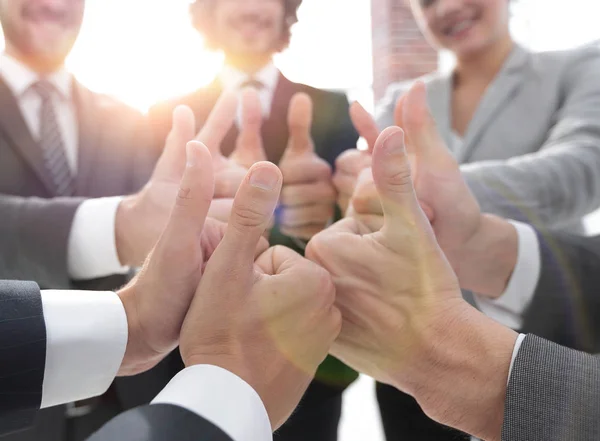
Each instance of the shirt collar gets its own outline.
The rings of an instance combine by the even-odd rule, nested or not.
[[[219,75],[219,79],[225,89],[229,90],[238,88],[246,81],[252,78],[261,82],[268,91],[273,92],[276,88],[279,76],[279,72],[275,65],[271,62],[265,66],[254,75],[249,75],[246,73],[228,65],[224,65]]]
[[[29,90],[32,85],[40,79],[39,75],[17,60],[3,52],[0,58],[0,74],[15,96],[19,98]],[[55,87],[62,99],[70,100],[72,96],[72,76],[63,66],[62,68],[44,78]]]

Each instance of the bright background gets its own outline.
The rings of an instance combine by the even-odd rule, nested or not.
[[[203,51],[202,40],[188,23],[187,0],[87,0],[86,20],[80,38],[68,62],[68,66],[84,84],[96,91],[110,94],[143,111],[156,101],[193,90],[211,81],[221,65],[222,57]],[[346,90],[352,99],[357,99],[372,109],[371,28],[369,0],[305,0],[300,12],[300,22],[294,29],[293,42],[289,50],[277,57],[276,63],[290,79],[318,87]],[[594,0],[519,0],[514,9],[513,29],[520,42],[535,50],[564,49],[600,38],[600,4]],[[383,439],[374,398],[372,381],[362,377],[346,394],[340,441],[379,441]],[[444,56],[443,65],[450,62]]]

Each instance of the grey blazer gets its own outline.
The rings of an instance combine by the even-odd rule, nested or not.
[[[461,164],[465,176],[484,211],[540,225],[582,232],[582,217],[600,207],[600,50],[595,44],[568,51],[533,53],[516,46],[500,72],[485,93],[468,128],[463,142],[459,144],[451,128],[451,94],[453,82],[453,73],[435,73],[424,78],[428,93],[428,102],[443,138]],[[391,85],[385,97],[378,106],[377,119],[381,128],[393,125],[393,112],[396,101],[411,86],[410,82]]]
[[[600,358],[560,346],[537,337],[530,335],[525,338],[513,365],[506,396],[504,422],[502,432],[502,441],[597,441],[600,437]]]

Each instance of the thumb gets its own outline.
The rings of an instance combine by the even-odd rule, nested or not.
[[[384,130],[378,139],[374,150],[372,167],[374,181],[379,194],[380,200],[384,215],[384,224],[382,232],[387,241],[390,248],[399,250],[407,245],[407,232],[414,232],[415,228],[419,230],[432,231],[430,225],[420,206],[413,186],[410,163],[405,147],[403,130],[397,127],[391,127]]]
[[[300,155],[306,153],[310,153],[314,151],[314,144],[311,136],[311,132],[313,112],[313,104],[311,99],[306,93],[297,93],[292,97],[289,108],[288,118],[288,122],[290,137],[286,154]]]
[[[451,156],[437,129],[435,121],[429,109],[427,102],[427,97],[425,84],[421,81],[417,81],[405,96],[401,100],[401,108],[397,109],[397,115],[401,110],[402,115],[401,117],[402,127],[405,131],[414,152],[418,156],[424,158],[426,162],[433,161],[440,155],[447,156]]]
[[[240,132],[236,144],[236,148],[231,157],[234,161],[246,168],[250,168],[254,163],[266,160],[266,156],[263,145],[261,130],[263,121],[262,108],[259,94],[254,88],[248,88],[243,91],[242,97],[241,116],[241,123]]]
[[[404,120],[404,105],[406,101],[406,94],[403,94],[398,100],[395,107],[394,112],[394,121],[396,125],[397,126],[401,128],[405,129]]]
[[[214,160],[222,156],[221,151],[221,145],[228,132],[234,124],[237,110],[238,102],[236,94],[230,91],[226,91],[222,93],[202,128],[196,137],[196,140],[204,144],[208,149]]]
[[[187,160],[176,201],[164,233],[163,240],[167,240],[170,244],[179,244],[183,246],[200,240],[206,218],[211,205],[214,188],[214,180],[211,156],[207,148],[198,141],[187,142],[186,153]]]
[[[269,225],[279,199],[283,178],[281,172],[274,164],[267,162],[261,162],[252,166],[239,188],[235,197],[226,233],[221,244],[224,253],[228,254],[227,259],[233,269],[238,265],[245,265],[249,262],[254,262],[255,251],[265,231]]]
[[[368,113],[361,104],[355,101],[350,108],[350,116],[355,128],[361,137],[365,139],[368,145],[368,152],[372,153],[379,134],[379,129],[372,115]]]
[[[162,155],[156,165],[153,177],[162,180],[177,180],[181,179],[186,160],[186,143],[194,139],[195,125],[195,120],[193,112],[189,107],[181,105],[176,107],[173,112],[173,119],[172,128],[167,137]]]

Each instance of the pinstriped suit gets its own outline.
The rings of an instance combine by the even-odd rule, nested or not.
[[[23,430],[31,425],[41,404],[44,372],[46,359],[46,330],[39,287],[33,282],[10,282],[0,280],[0,437],[15,431]],[[222,430],[203,418],[185,409],[171,405],[153,405],[139,407],[123,414],[111,421],[91,437],[89,441],[169,441],[173,440],[186,441],[233,441]]]

